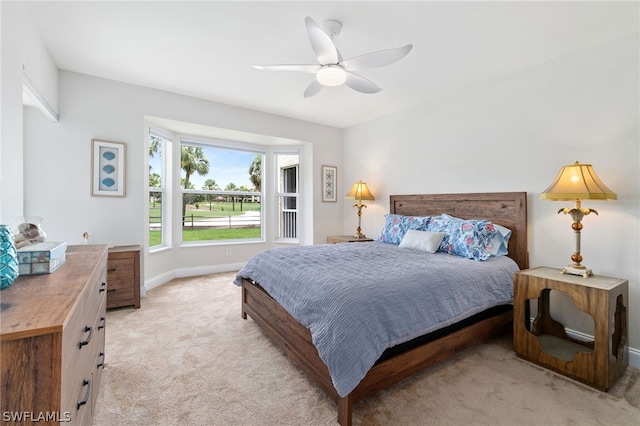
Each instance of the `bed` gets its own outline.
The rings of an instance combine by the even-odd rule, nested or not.
[[[319,350],[314,341],[320,344],[316,325],[304,326],[298,311],[285,309],[277,300],[282,300],[273,287],[265,286],[266,278],[262,283],[250,273],[241,271],[236,281],[242,286],[242,318],[251,317],[273,341],[338,404],[338,423],[343,426],[351,425],[352,410],[355,403],[415,373],[444,360],[459,351],[482,342],[494,335],[508,330],[512,324],[512,304],[503,295],[492,301],[487,301],[481,311],[476,309],[455,322],[443,321],[441,326],[426,333],[396,340],[393,345],[387,348],[370,365],[364,361],[364,377],[355,377],[356,385],[336,381],[335,365],[326,361],[327,351]],[[516,270],[528,268],[526,193],[521,192],[499,193],[395,195],[390,196],[390,214],[409,216],[436,216],[444,213],[463,219],[484,219],[511,230],[508,259],[491,259],[486,264],[511,263]],[[339,257],[358,256],[386,259],[389,244],[377,243],[353,243],[334,245]],[[447,262],[457,257],[440,253],[429,259]],[[349,309],[358,318],[361,306],[354,302]],[[326,252],[330,247],[307,246],[306,250]],[[349,360],[350,352],[337,352],[338,358]],[[364,293],[374,292],[379,285],[365,287]],[[380,272],[376,272],[361,285],[366,286]],[[316,302],[307,308],[312,313],[319,308]],[[471,265],[484,263],[462,258]],[[295,288],[298,283],[292,282],[289,288]],[[413,311],[406,309],[407,315],[413,315]],[[289,256],[292,252],[278,252]],[[263,286],[271,289],[271,296]],[[353,266],[357,270],[359,260]]]

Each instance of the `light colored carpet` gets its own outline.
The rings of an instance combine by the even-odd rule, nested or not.
[[[242,320],[240,314],[240,289],[232,284],[233,272],[176,280],[148,292],[140,308],[109,311],[107,315],[106,362],[100,385],[94,421],[98,425],[336,425],[336,405],[275,347],[251,319]],[[601,392],[517,358],[512,349],[510,336],[504,336],[463,352],[443,363],[410,378],[354,406],[353,423],[358,425],[640,425],[640,371],[630,368],[608,393]]]

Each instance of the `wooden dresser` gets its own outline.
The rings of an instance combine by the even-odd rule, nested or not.
[[[107,309],[131,306],[135,308],[140,308],[140,246],[134,245],[132,246],[117,246],[109,248],[107,264],[107,280],[108,284],[107,299]]]
[[[1,348],[0,371],[2,379],[1,400],[3,423],[14,424],[91,424],[105,353],[106,297],[106,273],[107,247],[103,245],[85,245],[81,246],[68,246],[66,254],[66,262],[51,274],[18,277],[12,286],[2,291],[0,320],[1,334]]]

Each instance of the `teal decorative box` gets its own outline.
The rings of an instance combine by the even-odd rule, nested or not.
[[[66,242],[42,242],[18,249],[17,251],[19,266],[19,274],[23,275],[48,274],[54,271],[66,261]]]

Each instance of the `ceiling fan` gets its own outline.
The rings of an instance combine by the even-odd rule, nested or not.
[[[412,48],[412,44],[390,49],[377,51],[344,60],[334,43],[333,38],[340,33],[342,25],[338,20],[328,20],[324,22],[325,30],[310,17],[305,17],[305,23],[311,45],[319,64],[310,64],[254,65],[255,68],[262,70],[293,71],[315,74],[315,79],[309,85],[304,93],[304,97],[310,97],[316,95],[324,86],[338,86],[344,84],[356,91],[369,94],[377,93],[382,90],[379,86],[367,79],[353,72],[365,69],[381,67],[397,62],[408,54]]]

